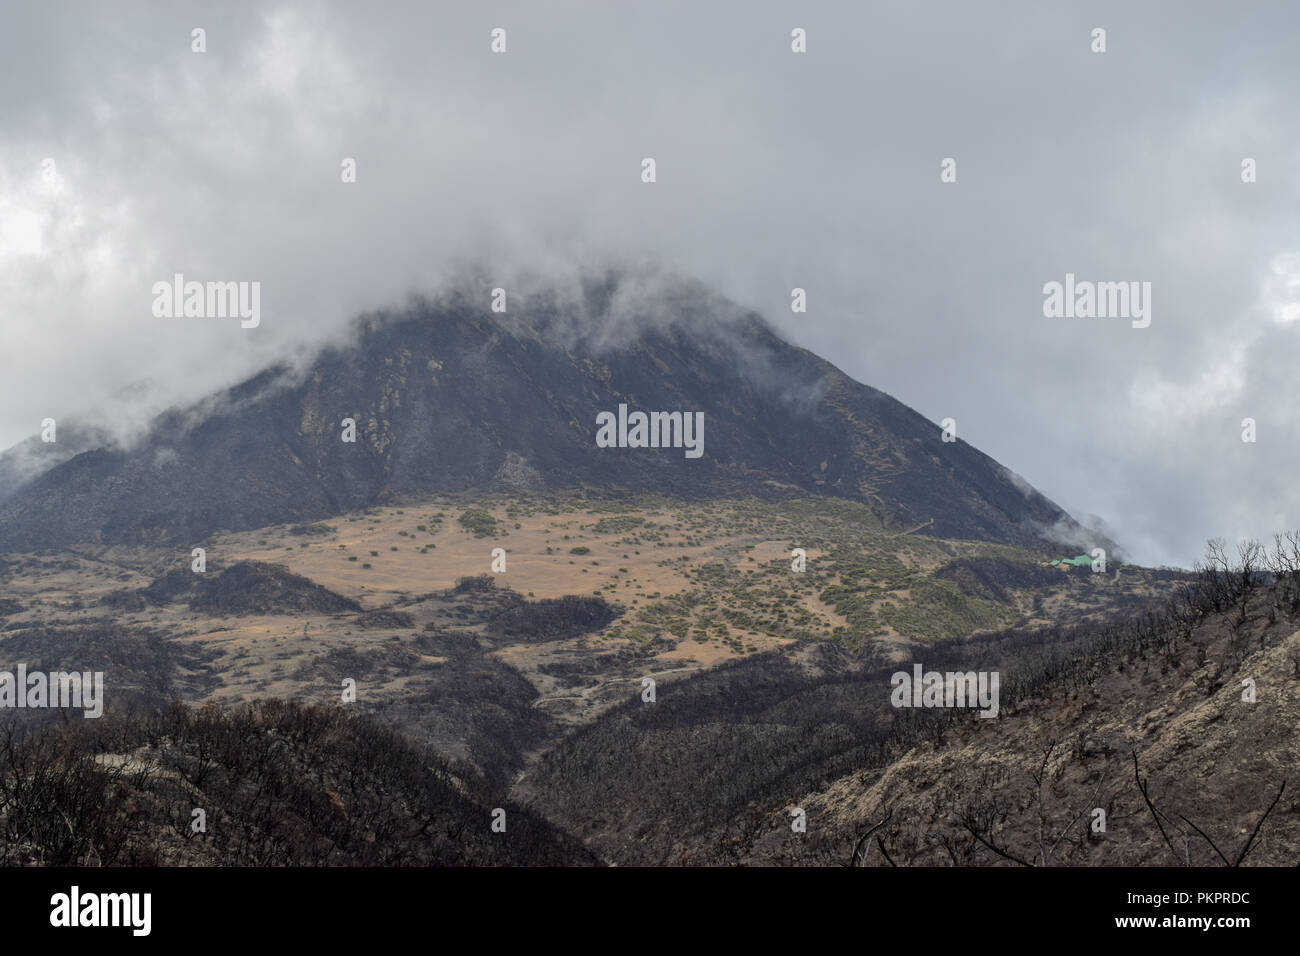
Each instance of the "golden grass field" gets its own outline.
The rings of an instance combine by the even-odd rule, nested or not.
[[[594,672],[582,687],[564,686],[539,668],[554,662],[628,647],[637,653],[636,674],[670,678],[808,638],[830,638],[850,622],[819,596],[825,586],[838,581],[827,550],[855,543],[865,552],[887,551],[903,569],[931,569],[956,555],[985,551],[992,546],[885,533],[866,508],[842,504],[843,514],[822,516],[803,507],[741,503],[534,501],[437,498],[340,515],[312,526],[321,533],[293,534],[289,525],[214,535],[204,543],[209,575],[242,560],[274,563],[361,604],[368,611],[395,606],[414,617],[414,628],[358,627],[356,614],[276,614],[223,617],[198,614],[182,603],[123,612],[96,603],[111,591],[142,588],[167,571],[190,567],[190,551],[85,547],[28,556],[8,576],[6,595],[25,607],[8,621],[75,622],[108,615],[129,627],[152,627],[210,654],[219,683],[204,696],[224,700],[272,695],[332,700],[339,691],[310,672],[314,662],[336,650],[379,654],[396,644],[407,647],[411,668],[438,667],[443,659],[410,646],[423,627],[445,619],[446,607],[420,598],[452,587],[462,578],[489,573],[497,585],[533,599],[595,594],[624,609],[623,616],[600,632],[559,641],[497,645],[491,653],[524,675],[544,699],[538,705],[583,718],[631,689],[626,671]],[[412,675],[390,666],[365,688],[373,699],[396,699]],[[496,524],[489,534],[476,534],[457,519],[467,509],[490,513]],[[901,585],[871,603],[873,609],[910,600],[909,587]],[[872,639],[902,648],[908,638],[884,624]],[[753,598],[754,621],[724,620],[739,602]],[[790,568],[792,546],[805,547],[809,573],[795,574]],[[1048,596],[1042,607],[1058,613],[1074,599],[1065,592]],[[493,573],[493,550],[505,550],[506,571]],[[1145,585],[1135,576],[1124,585],[1135,593]]]

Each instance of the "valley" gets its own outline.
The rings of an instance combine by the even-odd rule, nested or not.
[[[205,537],[206,571],[192,571],[190,549],[84,545],[4,558],[0,655],[26,654],[52,666],[71,658],[106,673],[107,709],[218,705],[228,709],[277,698],[374,717],[439,755],[459,777],[499,799],[546,802],[555,755],[644,705],[670,715],[721,680],[780,687],[793,680],[797,694],[815,693],[828,673],[860,674],[986,634],[1108,622],[1138,612],[1172,593],[1182,575],[1127,566],[1121,576],[1050,563],[1055,552],[975,541],[947,540],[887,529],[869,506],[818,499],[687,501],[633,494],[619,499],[559,495],[442,496],[361,510],[319,522],[278,525]],[[872,727],[888,716],[888,687],[851,719]],[[544,813],[560,828],[588,828],[560,807]],[[731,688],[739,712],[771,706]],[[642,681],[656,682],[655,704],[642,703]],[[341,703],[344,681],[354,682],[356,702]],[[582,778],[564,784],[572,799],[589,782]]]

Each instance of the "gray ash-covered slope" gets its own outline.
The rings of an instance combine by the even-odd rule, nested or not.
[[[781,339],[760,319],[685,283],[661,294],[641,312],[621,297],[618,278],[588,284],[580,296],[535,295],[503,316],[456,296],[359,321],[352,344],[322,352],[304,373],[275,367],[197,406],[160,415],[143,441],[129,449],[100,448],[54,465],[13,493],[0,509],[0,550],[27,550],[81,541],[190,543],[220,529],[240,530],[325,516],[436,491],[585,489],[600,494],[645,491],[685,497],[825,495],[867,502],[889,526],[902,529],[931,520],[925,534],[1021,543],[1041,542],[1048,529],[1082,531],[1058,506],[1022,484],[996,462],[964,442],[943,443],[937,426],[889,396],[852,380],[826,361]],[[704,455],[693,460],[678,449],[598,448],[597,413],[616,410],[621,402],[631,410],[704,412]],[[357,442],[341,441],[344,418],[356,419]]]
[[[6,500],[16,491],[39,474],[59,463],[70,459],[83,452],[96,449],[111,441],[111,435],[99,428],[82,426],[75,422],[62,421],[58,424],[55,442],[47,443],[38,435],[34,435],[0,454],[0,503]]]

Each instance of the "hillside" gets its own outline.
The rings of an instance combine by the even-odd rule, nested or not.
[[[1066,629],[1010,630],[926,649],[911,659],[938,671],[997,670],[1002,677],[1001,712],[990,721],[960,709],[913,710],[890,707],[890,678],[898,664],[855,660],[822,645],[800,660],[752,659],[684,681],[650,707],[628,702],[571,736],[544,757],[518,790],[608,860],[624,863],[860,865],[1293,865],[1300,840],[1300,735],[1300,573],[1288,558],[1280,575],[1225,566],[1204,571],[1165,606],[1145,614]],[[806,833],[790,827],[795,807],[806,813]]]
[[[902,655],[911,647],[947,642],[978,630],[1108,618],[1142,607],[1172,586],[1177,576],[1119,565],[1106,574],[1046,566],[1052,552],[889,532],[866,505],[823,499],[690,502],[658,497],[616,500],[516,494],[429,500],[344,514],[328,523],[281,525],[206,538],[207,571],[193,572],[189,550],[101,545],[15,556],[0,571],[7,606],[0,607],[0,652],[12,659],[104,670],[111,675],[109,704],[131,699],[237,702],[272,696],[329,703],[338,700],[341,679],[358,681],[358,708],[374,713],[502,785],[565,732],[633,696],[645,676],[667,682],[732,661],[821,643],[856,654]],[[804,570],[792,569],[792,549],[805,551]],[[492,552],[499,547],[506,565],[494,573]]]
[[[239,865],[243,866],[588,865],[595,861],[576,843],[515,803],[498,804],[426,748],[409,742],[376,721],[329,708],[278,701],[265,701],[228,711],[212,707],[195,710],[179,704],[161,710],[126,712],[91,722],[40,726],[21,736],[0,726],[0,865],[113,866]],[[490,829],[494,816],[505,821],[501,832]]]
[[[53,790],[11,823],[14,862],[59,862],[79,853],[110,862],[330,863],[837,863],[865,825],[899,807],[874,835],[906,862],[980,863],[979,847],[1027,839],[1011,810],[977,804],[1017,792],[1024,754],[1055,738],[1047,763],[1060,790],[1071,785],[1064,735],[1098,714],[1097,739],[1142,742],[1136,726],[1202,706],[1181,696],[1134,711],[1105,674],[1121,650],[1128,667],[1178,669],[1188,661],[1155,663],[1147,637],[1188,575],[1126,565],[1113,542],[1089,532],[1003,467],[898,402],[780,339],[758,318],[685,284],[643,314],[616,277],[588,284],[580,301],[541,293],[498,315],[457,295],[359,321],[355,337],[297,370],[274,367],[225,393],[159,417],[138,445],[57,454],[29,441],[0,470],[10,483],[0,504],[0,656],[35,668],[104,671],[104,719],[85,723],[40,709],[4,715],[3,728],[22,749],[0,777],[13,787],[58,749],[105,809],[96,812]],[[1005,710],[992,722],[890,708],[888,678],[913,662],[1002,672]],[[601,447],[597,417],[622,407],[703,414],[703,455],[672,448]],[[225,815],[222,836],[192,841],[173,811],[182,799],[208,802]],[[519,824],[518,841],[493,839],[488,813],[501,806]],[[78,812],[89,829],[51,834],[52,812]],[[1100,697],[1090,710],[1070,697],[1085,670]],[[944,815],[966,807],[990,832],[972,835]],[[1174,773],[1178,756],[1149,747],[1150,774]],[[793,805],[805,809],[810,828],[792,841],[784,818]],[[1094,544],[1108,550],[1105,569],[1070,558]],[[929,819],[924,832],[897,828],[904,814]],[[1114,827],[1134,815],[1118,790]],[[1195,718],[1207,724],[1236,724],[1228,711]],[[977,778],[953,771],[954,760],[985,768]],[[996,754],[1004,777],[990,777],[985,754]]]
[[[1115,553],[1114,543],[1081,529],[1065,512],[964,441],[943,442],[939,427],[881,391],[853,381],[823,359],[783,341],[761,319],[684,282],[665,294],[654,310],[627,299],[616,275],[588,283],[579,302],[537,293],[502,315],[459,294],[359,321],[353,342],[321,353],[306,369],[271,368],[222,394],[160,416],[139,443],[129,448],[103,446],[64,460],[57,444],[48,447],[51,466],[9,494],[0,507],[0,550],[22,551],[77,543],[191,545],[214,532],[323,518],[366,507],[439,493],[597,489],[602,493],[653,492],[688,498],[827,496],[867,504],[885,528],[901,530],[924,524],[934,536],[1034,545],[1055,533]],[[689,458],[682,448],[597,447],[597,416],[620,408],[703,414],[703,455]],[[0,459],[0,473],[28,474],[41,448],[29,442],[20,448],[23,469]],[[345,418],[356,424],[356,442],[343,441]]]
[[[832,638],[796,638],[700,666],[661,670],[662,636],[644,645],[612,633],[628,610],[596,598],[531,598],[501,587],[487,574],[444,590],[334,613],[352,640],[315,653],[269,634],[261,648],[287,647],[301,689],[319,687],[320,703],[274,701],[278,687],[238,693],[228,655],[247,653],[248,636],[226,645],[231,628],[195,616],[180,593],[163,606],[189,611],[188,628],[169,632],[165,615],[152,638],[160,668],[136,677],[160,693],[115,698],[98,722],[29,714],[31,724],[1,727],[0,813],[10,863],[432,864],[903,865],[1290,865],[1300,836],[1300,802],[1293,788],[1300,754],[1300,567],[1274,563],[1276,571],[1214,566],[1161,588],[1115,596],[1109,611],[1071,625],[1020,625],[936,642],[904,639],[853,646]],[[997,718],[984,720],[967,710],[891,707],[890,675],[914,662],[939,671],[997,671],[1002,679]],[[54,668],[65,651],[115,671],[147,648],[124,649],[129,630],[90,637],[89,626],[62,622],[64,640],[19,648],[44,630],[11,622],[0,647]],[[1001,571],[978,563],[983,582],[1020,602],[1044,585],[1008,560]],[[583,705],[549,714],[540,689],[554,679],[571,688],[598,691]],[[338,677],[357,679],[358,703],[338,706]],[[1053,570],[1065,588],[1102,586],[1101,574],[1078,580]],[[206,834],[189,830],[192,808],[207,812]],[[164,702],[170,694],[208,699],[202,708]],[[496,807],[510,820],[506,835],[489,829]],[[657,677],[655,700],[641,694],[647,674]],[[791,829],[794,810],[804,813],[805,831]]]

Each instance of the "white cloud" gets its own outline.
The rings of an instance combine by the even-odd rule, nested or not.
[[[1293,217],[1300,187],[1283,173],[1300,149],[1287,105],[1300,73],[1291,45],[1300,11],[1283,5],[1254,20],[1215,3],[1099,4],[1089,22],[1043,5],[990,9],[952,2],[920,16],[912,5],[802,4],[809,54],[790,54],[791,7],[775,3],[662,3],[650,8],[583,3],[424,4],[386,4],[382,16],[343,2],[268,6],[44,3],[10,11],[0,46],[8,80],[0,88],[0,297],[0,445],[31,435],[42,416],[92,415],[129,432],[148,412],[196,399],[290,351],[337,335],[351,316],[433,288],[467,261],[493,275],[571,274],[614,258],[660,260],[761,311],[791,338],[938,420],[959,409],[962,433],[1048,495],[1102,516],[1138,560],[1192,560],[1206,533],[1267,534],[1295,496],[1285,485],[1238,504],[1244,479],[1300,470],[1300,435],[1268,410],[1297,399],[1292,340],[1300,295]],[[1153,281],[1154,319],[1149,330],[1042,319],[1040,287],[1069,270],[1084,278]],[[194,278],[262,281],[263,324],[257,329],[151,318],[150,284],[179,271]],[[1245,414],[1261,418],[1261,441],[1251,450],[1222,445]],[[1087,50],[1091,21],[1107,23],[1112,50],[1100,57]],[[507,26],[511,52],[489,54],[489,28]],[[639,183],[639,161],[648,154],[659,160],[659,183]],[[810,313],[790,315],[789,289],[808,289]],[[938,161],[958,159],[958,183],[939,185]],[[1240,183],[1241,157],[1259,160],[1260,183]],[[342,157],[358,160],[358,183],[339,183]],[[208,53],[190,53],[190,28],[207,29]],[[57,160],[58,189],[40,179],[42,158]]]

